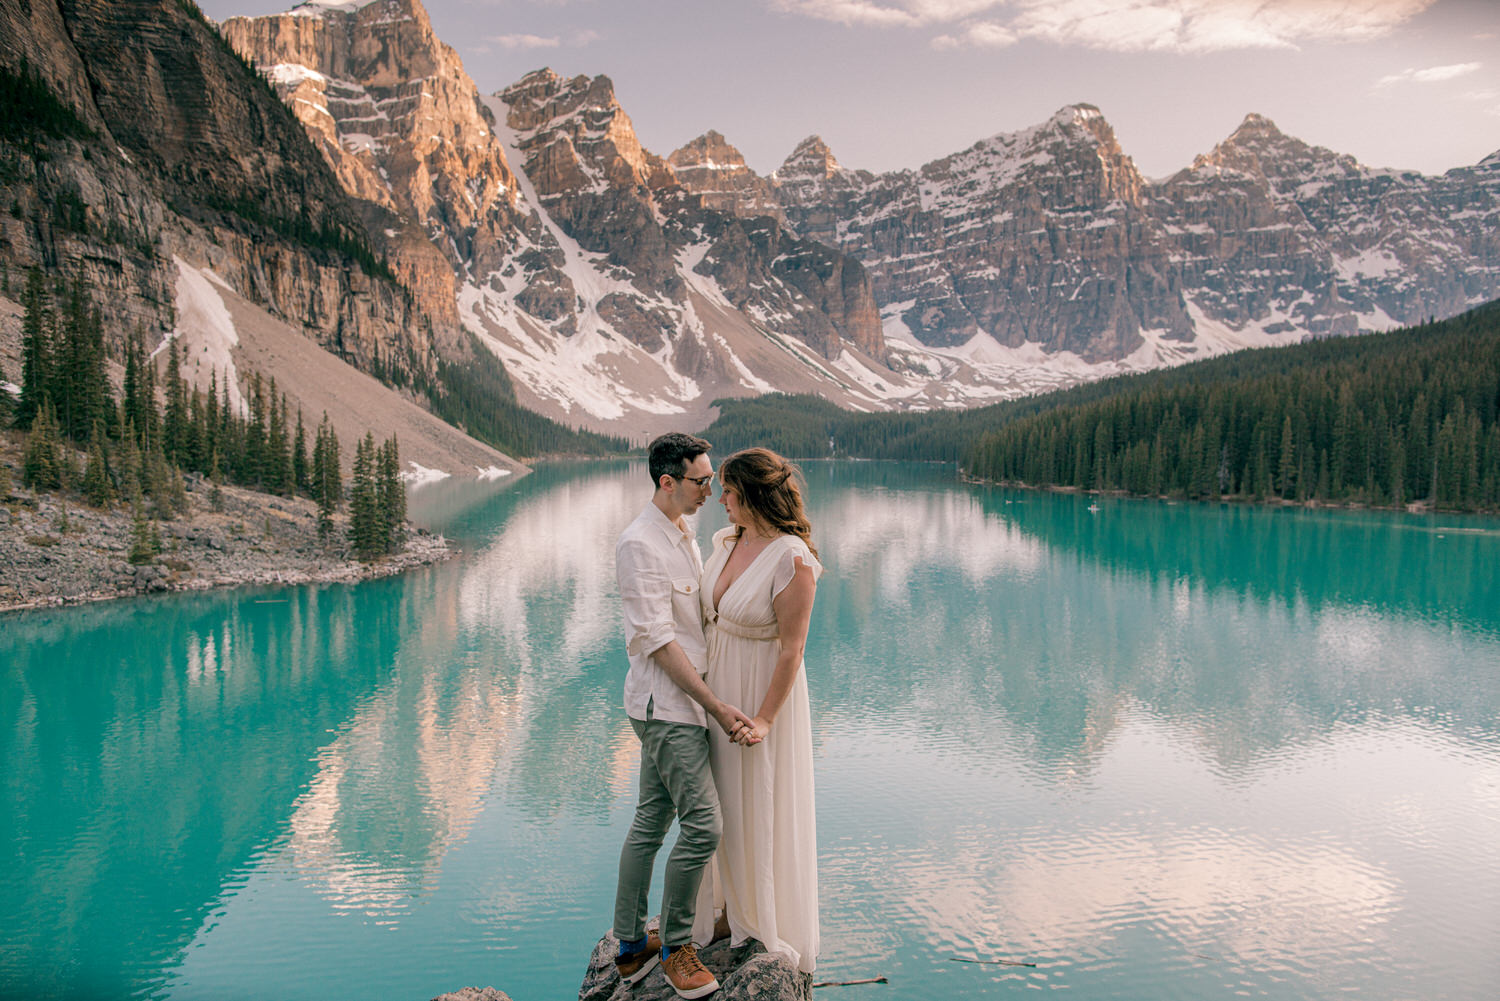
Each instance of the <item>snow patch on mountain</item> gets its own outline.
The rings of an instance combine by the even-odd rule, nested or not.
[[[520,136],[507,123],[509,108],[498,97],[483,98],[495,117],[495,136],[512,166],[523,203],[541,222],[549,245],[540,249],[524,237],[508,259],[509,266],[477,280],[468,280],[459,291],[460,318],[504,364],[514,379],[567,414],[582,413],[605,420],[620,420],[632,410],[661,415],[685,413],[683,403],[695,400],[703,394],[696,382],[678,372],[673,365],[677,345],[670,341],[653,354],[634,344],[598,313],[601,300],[613,294],[648,299],[634,286],[608,274],[605,256],[588,252],[564,232],[548,212],[524,168],[526,160],[519,147]],[[549,327],[517,305],[516,298],[527,286],[526,274],[515,264],[518,254],[533,249],[560,250],[563,261],[558,270],[569,280],[576,298],[571,335]],[[681,307],[661,297],[649,297],[652,304],[679,312]],[[708,291],[712,281],[694,274],[693,278]]]
[[[1346,257],[1336,258],[1334,263],[1340,277],[1349,282],[1357,282],[1364,277],[1385,278],[1398,273],[1402,270],[1402,264],[1388,249],[1376,247]]]
[[[423,466],[413,460],[409,460],[408,465],[412,467],[410,471],[401,471],[398,477],[412,489],[417,489],[449,478],[451,474],[446,471]]]
[[[306,0],[286,11],[289,15],[304,17],[322,17],[330,13],[351,14],[380,0]]]

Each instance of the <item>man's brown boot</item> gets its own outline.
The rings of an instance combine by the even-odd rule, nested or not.
[[[649,929],[646,938],[646,945],[642,948],[626,955],[616,957],[615,964],[622,980],[627,984],[633,985],[645,977],[657,964],[660,958],[661,942],[656,929]]]
[[[702,963],[693,944],[690,942],[681,946],[671,948],[669,955],[661,964],[666,978],[676,993],[685,1000],[701,998],[717,990],[720,986],[715,977]]]

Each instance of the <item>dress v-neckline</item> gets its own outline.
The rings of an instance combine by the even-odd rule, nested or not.
[[[749,571],[783,535],[777,535],[767,542],[760,552],[755,554],[735,578],[728,583],[720,594],[713,601],[713,611],[717,614],[722,601],[733,587],[743,579]],[[719,576],[721,577],[729,559],[738,546],[739,538],[734,538],[724,565],[720,567]]]

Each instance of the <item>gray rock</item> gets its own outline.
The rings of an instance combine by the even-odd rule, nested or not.
[[[432,1001],[511,1001],[508,995],[492,987],[464,987],[457,991],[443,994]]]
[[[808,1001],[811,995],[811,978],[799,972],[783,957],[766,952],[760,942],[750,940],[737,948],[723,940],[699,951],[699,956],[720,982],[720,990],[710,996],[717,1001]],[[596,946],[591,957],[588,972],[579,991],[579,1001],[677,1001],[677,997],[659,967],[633,987],[623,984],[616,971],[613,960],[619,944],[613,934],[607,934]]]

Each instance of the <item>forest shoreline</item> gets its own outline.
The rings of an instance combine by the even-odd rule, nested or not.
[[[1351,501],[1337,502],[1312,498],[1300,501],[1281,498],[1254,498],[1241,495],[1221,495],[1216,497],[1190,498],[1185,496],[1136,494],[1122,490],[1103,490],[1066,485],[1046,484],[1039,485],[1013,480],[997,480],[971,475],[960,468],[959,478],[969,484],[1048,493],[1080,495],[1103,498],[1189,504],[1227,504],[1272,510],[1339,511],[1367,511],[1403,514],[1496,517],[1500,517],[1500,509],[1455,509],[1434,507],[1429,500],[1409,502],[1400,507]]]

